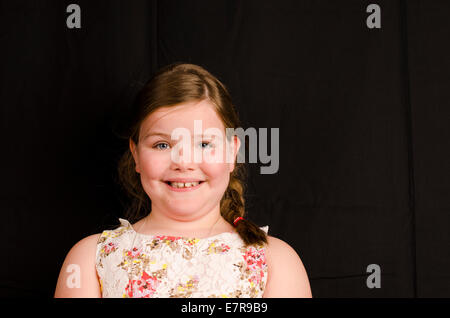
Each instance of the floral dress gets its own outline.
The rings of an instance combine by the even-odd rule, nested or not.
[[[103,297],[128,297],[139,298],[162,297],[193,297],[197,298],[218,297],[244,298],[255,297],[262,297],[267,280],[267,267],[265,255],[266,245],[251,245],[245,248],[244,243],[238,234],[234,232],[226,232],[202,239],[181,237],[146,235],[135,232],[128,220],[119,219],[121,224],[117,229],[102,232],[97,244],[96,257],[96,268],[99,279]],[[268,232],[268,226],[261,227],[262,231]]]

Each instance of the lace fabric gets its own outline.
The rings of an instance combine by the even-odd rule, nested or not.
[[[267,280],[267,267],[265,255],[266,246],[253,245],[246,247],[238,234],[233,232],[226,232],[200,239],[183,237],[156,235],[145,235],[136,232],[128,221],[124,219],[119,219],[121,224],[117,229],[102,232],[97,244],[96,259],[96,268],[100,281],[102,297],[165,297],[182,297],[203,298],[214,297],[247,298],[262,297]],[[268,225],[260,228],[268,234]]]

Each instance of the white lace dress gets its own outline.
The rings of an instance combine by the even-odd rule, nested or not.
[[[135,232],[128,220],[120,219],[121,224],[118,228],[103,232],[98,240],[96,256],[96,267],[101,287],[103,297],[193,297],[197,298],[216,297],[246,298],[251,297],[262,297],[267,279],[267,266],[265,256],[266,245],[258,246],[253,245],[246,247],[238,234],[234,232],[226,232],[209,237],[200,239],[183,237],[146,235]],[[268,234],[268,226],[260,227]]]

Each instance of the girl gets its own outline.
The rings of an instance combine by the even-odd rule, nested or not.
[[[260,228],[245,218],[244,191],[244,164],[235,161],[241,144],[238,136],[225,133],[228,128],[239,128],[239,121],[228,92],[220,81],[200,66],[176,63],[163,68],[144,87],[137,98],[136,115],[128,135],[129,148],[119,162],[119,180],[133,200],[124,219],[120,219],[121,225],[117,228],[84,238],[71,249],[66,257],[57,282],[55,297],[312,297],[306,271],[299,257],[292,247],[281,240],[267,235],[268,226]],[[225,159],[230,153],[232,160]]]

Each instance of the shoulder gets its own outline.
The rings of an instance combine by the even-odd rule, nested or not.
[[[77,253],[81,252],[82,253],[86,251],[86,250],[90,250],[95,249],[99,239],[102,234],[103,233],[98,233],[86,237],[77,242],[71,249],[69,253]]]
[[[267,236],[268,243],[266,246],[266,261],[268,268],[268,276],[264,294],[264,297],[271,297],[275,298],[282,297],[312,297],[310,287],[308,276],[304,266],[297,252],[287,243],[273,236]]]
[[[66,260],[75,260],[86,261],[91,260],[89,261],[95,260],[95,256],[97,245],[99,239],[102,234],[98,233],[99,234],[94,234],[86,237],[77,242],[70,250],[66,256]]]
[[[99,297],[100,293],[99,285],[95,266],[96,250],[98,241],[102,233],[98,233],[84,238],[77,242],[70,250],[66,256],[63,264],[61,268],[55,292],[55,297]]]

